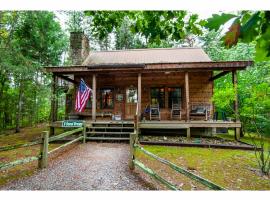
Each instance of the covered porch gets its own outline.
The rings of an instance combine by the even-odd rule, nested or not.
[[[73,85],[73,90],[67,98],[67,102],[71,103],[67,106],[66,115],[67,119],[82,119],[92,123],[100,121],[134,121],[138,129],[148,128],[155,129],[160,128],[167,129],[186,129],[188,138],[190,135],[190,128],[204,128],[211,129],[214,134],[217,128],[234,128],[237,140],[240,136],[240,132],[241,124],[238,117],[237,93],[235,99],[234,106],[236,117],[233,121],[216,121],[213,119],[214,111],[214,107],[211,102],[211,98],[213,94],[213,81],[218,78],[229,73],[232,73],[232,81],[235,89],[237,92],[237,70],[241,70],[252,63],[248,61],[233,61],[231,62],[207,62],[195,63],[173,64],[146,64],[113,66],[100,65],[102,66],[95,66],[48,67],[46,70],[53,73],[53,79],[52,90],[53,96],[51,105],[52,109],[51,122],[57,122],[57,104],[56,91],[58,78],[66,80]],[[82,77],[92,90],[92,97],[83,113],[79,113],[74,112],[74,102],[78,85]],[[148,107],[157,103],[159,107],[160,116],[158,120],[152,119],[145,114]],[[195,104],[203,105],[208,108],[205,115],[194,118],[191,113]],[[171,116],[173,100],[176,100],[180,106],[180,116],[176,119]],[[215,76],[212,71],[220,71]]]

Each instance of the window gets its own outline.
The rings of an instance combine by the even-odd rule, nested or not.
[[[172,88],[168,88],[168,100],[169,108],[172,108],[172,104],[175,103],[173,104],[177,104],[181,105],[181,88],[174,87]]]
[[[87,99],[86,109],[91,109],[92,108],[92,104],[91,93],[88,100]]]
[[[130,89],[129,87],[126,91],[126,102],[129,103],[137,103],[137,89],[132,87]]]
[[[111,88],[103,88],[105,89],[101,89],[101,109],[112,109],[114,106],[114,98],[113,89]]]
[[[165,89],[163,88],[151,88],[151,104],[159,104],[159,106],[160,108],[164,108],[165,106]]]

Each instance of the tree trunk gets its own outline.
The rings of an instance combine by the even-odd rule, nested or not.
[[[22,81],[20,81],[19,90],[19,95],[17,107],[16,118],[16,126],[15,133],[19,133],[20,132],[20,128],[21,116],[22,108],[23,92],[23,86]]]

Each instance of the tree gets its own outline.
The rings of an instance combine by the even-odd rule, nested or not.
[[[238,86],[239,116],[242,123],[242,127],[244,134],[246,133],[252,140],[252,144],[256,147],[255,152],[256,159],[260,169],[263,174],[269,174],[269,167],[270,163],[269,158],[270,154],[270,150],[265,143],[266,139],[270,132],[270,98],[269,100],[270,92],[270,62],[255,62],[254,66],[238,73]],[[200,38],[203,44],[205,50],[213,61],[224,60],[253,60],[255,53],[255,42],[248,44],[239,42],[229,49],[225,48],[220,40],[220,33],[213,30],[204,35]],[[214,81],[214,90],[213,101],[215,104],[217,110],[226,112],[231,117],[235,117],[233,106],[233,103],[235,99],[235,92],[233,88],[231,75],[229,74]],[[254,133],[256,134],[249,134]]]
[[[131,20],[127,17],[126,16],[122,22],[121,26],[116,29],[115,34],[116,43],[115,45],[116,49],[130,49],[139,48],[143,48],[146,46],[143,41],[139,34],[135,34],[130,30],[131,28]]]
[[[44,114],[39,111],[46,110],[42,108],[47,105],[44,100],[48,101],[48,79],[42,72],[42,66],[56,65],[60,63],[62,53],[66,47],[66,37],[52,12],[35,11],[27,12],[14,12],[7,11],[1,12],[0,23],[2,25],[0,28],[0,53],[0,65],[1,73],[0,80],[6,81],[1,84],[0,100],[0,116],[2,127],[4,127],[5,122],[10,121],[12,127],[15,120],[16,122],[16,132],[19,132],[20,126],[29,123],[38,123],[42,119],[38,116],[44,116]],[[13,98],[13,102],[9,100]],[[8,110],[4,108],[9,108]]]
[[[108,36],[110,34],[117,30],[119,30],[121,26],[123,26],[124,21],[128,19],[131,24],[129,28],[134,35],[138,35],[143,38],[142,41],[145,41],[146,45],[149,46],[162,47],[164,44],[169,45],[168,41],[179,41],[187,36],[191,34],[198,35],[202,34],[202,26],[204,21],[198,19],[198,15],[194,14],[189,14],[185,11],[116,11],[85,11],[85,14],[91,18],[91,32],[96,39],[97,37],[99,41],[104,41]]]

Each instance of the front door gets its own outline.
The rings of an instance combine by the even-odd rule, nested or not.
[[[125,113],[125,119],[134,119],[134,115],[136,114],[137,98],[137,88],[133,87],[129,87],[127,88],[126,89],[126,96],[125,100],[126,98]]]

